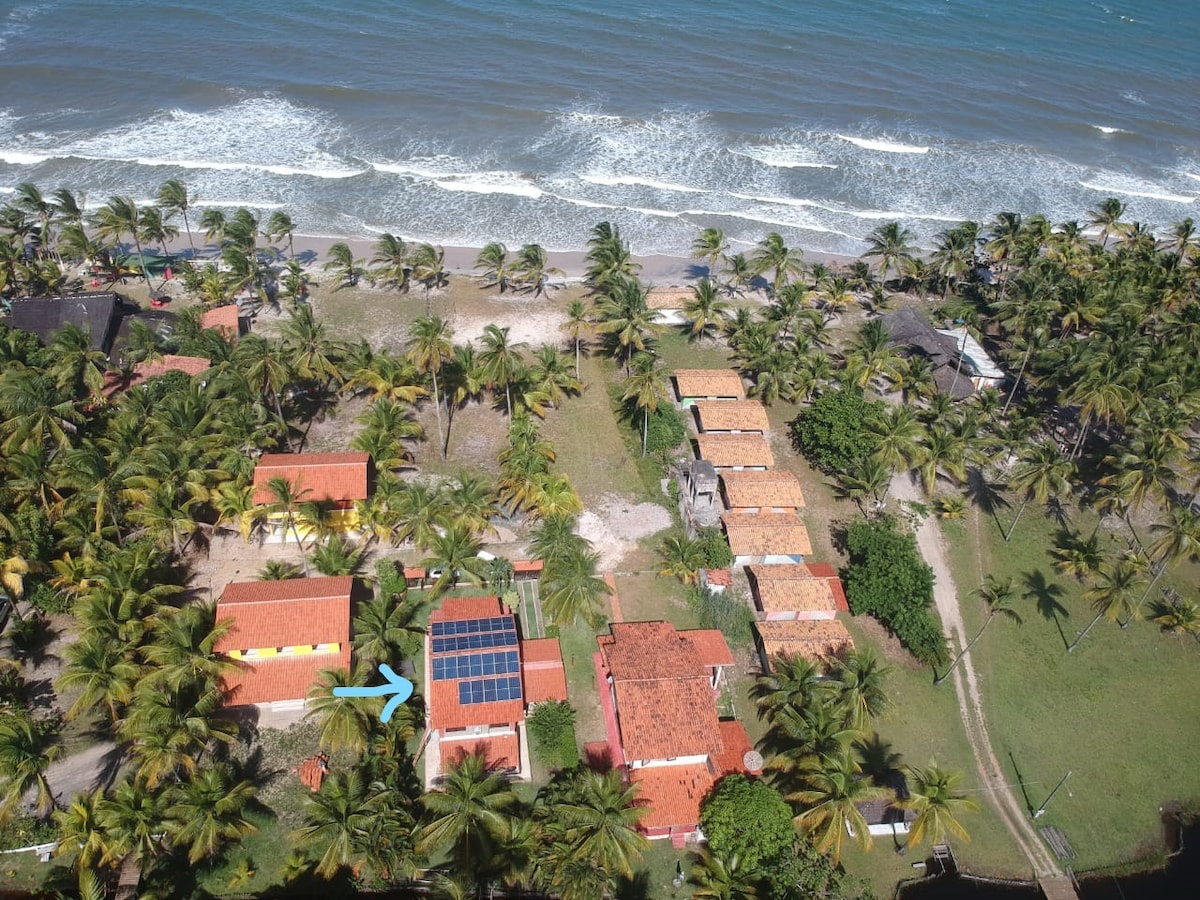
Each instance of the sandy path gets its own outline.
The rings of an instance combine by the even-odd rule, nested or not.
[[[1006,782],[1004,771],[998,761],[988,734],[976,672],[969,655],[954,669],[953,680],[963,723],[977,766],[983,791],[997,811],[1005,825],[1039,877],[1061,877],[1063,872],[1038,835],[1012,789]],[[916,530],[917,543],[922,555],[934,572],[934,598],[951,654],[956,653],[967,644],[968,639],[940,531],[934,518],[927,516]],[[899,500],[924,502],[918,487],[906,473],[900,473],[891,482],[891,495]]]
[[[122,759],[117,756],[118,750],[114,743],[106,740],[87,747],[79,752],[61,758],[50,765],[46,774],[47,780],[60,807],[70,803],[77,794],[91,791],[97,787],[111,784]],[[26,799],[32,799],[31,792]]]

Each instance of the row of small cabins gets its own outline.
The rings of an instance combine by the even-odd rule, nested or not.
[[[807,529],[798,512],[806,506],[800,482],[793,473],[777,469],[769,440],[771,426],[764,406],[756,400],[747,400],[741,375],[732,369],[682,369],[675,372],[674,385],[679,406],[692,413],[697,458],[691,465],[687,478],[690,506],[715,505],[718,494],[724,511],[719,517],[733,555],[732,570],[746,573],[756,617],[755,629],[764,667],[769,668],[771,659],[780,655],[801,655],[819,660],[840,654],[853,646],[852,638],[836,614],[849,608],[839,579],[832,565],[811,562],[812,548]],[[732,571],[705,571],[702,578],[709,589],[723,591],[732,587]]]

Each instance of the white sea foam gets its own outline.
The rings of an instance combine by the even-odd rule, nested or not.
[[[11,149],[0,148],[0,161],[12,165],[36,165],[45,162],[54,157],[51,155],[25,152]]]
[[[1193,180],[1200,181],[1200,174],[1198,174],[1187,172],[1185,175]]]
[[[836,133],[837,138],[868,150],[900,154],[926,154],[931,149],[927,146],[912,145],[882,140],[854,137]]]
[[[12,9],[0,24],[0,52],[5,49],[10,39],[18,36],[27,30],[32,19],[47,8],[47,4],[35,4]]]
[[[949,222],[959,222],[965,217],[926,213],[918,213],[903,211],[856,209],[822,203],[811,199],[770,196],[749,195],[740,193],[730,193],[735,197],[753,202],[802,208],[812,208],[836,214],[871,220],[923,220]]]
[[[500,171],[459,175],[434,179],[433,183],[443,190],[483,194],[504,194],[532,199],[537,199],[543,196],[544,192],[529,180],[516,173]]]
[[[836,169],[837,165],[814,158],[810,149],[802,146],[794,145],[748,145],[731,150],[735,154],[749,158],[768,166],[785,169],[803,168]]]
[[[240,199],[236,198],[224,199],[201,198],[192,201],[191,205],[200,208],[211,208],[230,209],[245,208],[249,209],[270,210],[284,209],[287,205],[282,203],[250,199]]]
[[[1129,134],[1130,132],[1124,129],[1112,126],[1107,126],[1089,123],[1091,127],[1106,135],[1121,134]]]
[[[1081,187],[1111,196],[1115,194],[1126,196],[1158,200],[1175,203],[1184,203],[1189,204],[1195,201],[1197,197],[1169,192],[1167,189],[1137,181],[1126,181],[1113,179],[1106,182],[1084,181],[1078,182]]]
[[[695,187],[636,176],[618,176],[598,174],[586,174],[579,176],[581,180],[593,184],[604,186],[642,186],[664,191],[687,193],[705,193],[704,189]]]

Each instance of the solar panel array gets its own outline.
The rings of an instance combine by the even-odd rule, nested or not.
[[[488,702],[515,700],[522,700],[521,682],[519,677],[502,677],[459,682],[459,703],[464,706]]]
[[[505,616],[465,620],[436,622],[431,624],[431,635],[435,637],[497,631],[512,630],[516,627],[513,618]]]
[[[465,634],[452,637],[436,637],[432,639],[432,649],[433,653],[455,652],[488,649],[498,647],[515,647],[517,643],[517,636],[515,630],[484,633]]]
[[[445,657],[435,657],[432,661],[433,681],[439,681],[474,677],[513,674],[518,674],[520,670],[518,651],[489,652]]]

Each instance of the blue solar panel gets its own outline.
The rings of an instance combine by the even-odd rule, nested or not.
[[[438,637],[512,630],[515,630],[515,621],[510,617],[490,617],[488,618],[432,623],[431,628],[431,635]]]
[[[505,630],[432,638],[432,653],[457,652],[471,650],[478,650],[517,645],[517,638],[515,630]]]
[[[520,677],[503,677],[459,682],[459,701],[461,705],[471,705],[480,703],[513,700],[520,700],[522,696]]]
[[[434,658],[432,662],[433,680],[437,681],[498,675],[515,674],[519,672],[519,660],[517,651],[499,651]]]

